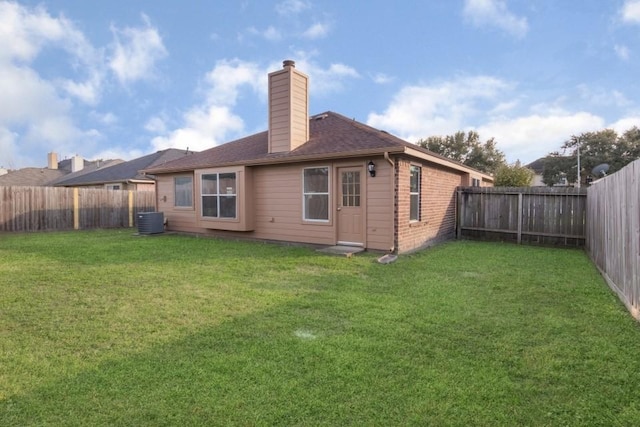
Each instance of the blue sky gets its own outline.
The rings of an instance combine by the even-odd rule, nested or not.
[[[471,0],[377,1],[263,0],[223,1],[115,0],[95,2],[71,0],[0,1],[0,168],[45,167],[48,152],[57,152],[61,160],[77,154],[89,159],[121,158],[127,160],[170,147],[199,151],[267,128],[266,89],[267,73],[281,68],[283,59],[295,59],[297,68],[310,76],[310,115],[331,110],[412,141],[429,136],[476,130],[483,141],[494,137],[509,162],[529,162],[559,148],[571,135],[610,127],[620,132],[640,124],[640,0]]]

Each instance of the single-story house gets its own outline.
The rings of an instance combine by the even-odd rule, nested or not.
[[[165,149],[128,161],[121,161],[115,164],[109,163],[105,163],[91,171],[82,173],[80,172],[66,175],[52,182],[50,185],[68,187],[101,188],[115,190],[155,191],[155,181],[142,173],[141,170],[162,165],[174,160],[182,158],[194,154],[194,152],[178,149]]]
[[[473,185],[492,186],[492,177],[429,151],[385,132],[330,111],[308,117],[308,77],[296,69],[294,61],[284,61],[284,68],[268,75],[268,130],[144,171],[156,179],[157,210],[163,212],[169,230],[233,237],[326,245],[353,245],[375,250],[403,253],[452,237],[455,231],[455,187]]]

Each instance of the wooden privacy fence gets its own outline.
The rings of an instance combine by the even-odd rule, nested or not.
[[[0,187],[0,231],[40,231],[78,229],[134,227],[137,212],[155,211],[155,191],[129,191],[82,188],[40,187],[8,186],[10,187]]]
[[[535,244],[573,246],[583,246],[585,241],[586,213],[586,203],[587,193],[586,189],[566,187],[459,187],[457,191],[457,203],[458,211],[457,234],[458,238],[474,238],[486,240],[499,240]]]
[[[634,317],[640,321],[640,159],[628,165],[621,170],[594,183],[588,190],[588,209],[589,223],[587,229],[587,249],[590,256],[611,288],[615,291]]]

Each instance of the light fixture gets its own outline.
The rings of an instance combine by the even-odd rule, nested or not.
[[[375,169],[375,165],[371,160],[368,164],[368,171],[371,177],[375,177],[376,173]]]

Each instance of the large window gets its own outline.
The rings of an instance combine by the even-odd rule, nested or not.
[[[303,196],[304,210],[303,214],[305,220],[316,221],[329,221],[329,167],[318,167],[316,168],[305,168],[303,171]]]
[[[421,176],[421,168],[417,166],[411,166],[410,169],[410,221],[420,221],[420,198]]]
[[[193,207],[193,181],[192,177],[175,177],[174,180],[175,193],[174,202],[175,207]]]
[[[202,177],[201,195],[202,199],[202,216],[214,218],[236,218],[237,200],[236,173],[215,173],[213,174],[203,174]]]

